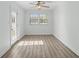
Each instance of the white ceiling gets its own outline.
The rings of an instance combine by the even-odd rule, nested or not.
[[[33,10],[37,9],[32,6],[34,5],[29,4],[34,2],[36,1],[17,1],[18,4],[27,10]],[[54,9],[55,5],[55,2],[51,1],[44,1],[47,3],[45,5],[49,6],[51,8],[41,8],[44,10],[49,10]]]

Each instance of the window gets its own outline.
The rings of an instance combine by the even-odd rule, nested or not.
[[[48,22],[47,15],[43,14],[31,14],[30,19],[30,24],[47,24]]]

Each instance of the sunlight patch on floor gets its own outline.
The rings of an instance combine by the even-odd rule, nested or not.
[[[18,43],[18,46],[22,46],[29,45],[43,45],[44,44],[42,40],[38,40],[40,41],[22,41]]]

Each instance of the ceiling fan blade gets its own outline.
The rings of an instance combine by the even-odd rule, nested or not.
[[[38,1],[38,3],[43,4],[45,4],[45,1]]]

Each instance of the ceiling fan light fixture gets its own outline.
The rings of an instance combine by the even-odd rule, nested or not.
[[[42,6],[38,6],[38,9],[42,8],[40,7]]]

